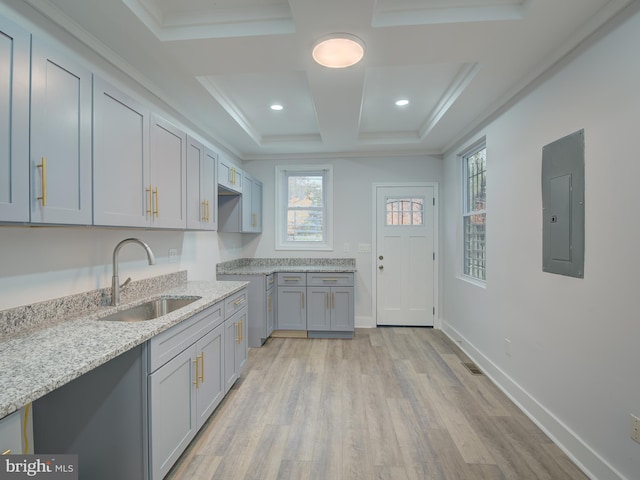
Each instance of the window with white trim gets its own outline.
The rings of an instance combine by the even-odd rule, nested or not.
[[[277,166],[276,174],[276,249],[289,250],[332,250],[331,222],[332,218],[332,166]]]
[[[483,143],[462,156],[463,164],[463,209],[462,213],[463,229],[463,274],[479,281],[486,281],[486,145]]]

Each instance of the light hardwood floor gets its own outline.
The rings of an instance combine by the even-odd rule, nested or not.
[[[165,479],[170,480],[312,479],[323,480],[389,479],[477,480],[494,479],[534,480],[588,479],[561,451],[484,376],[472,375],[463,365],[464,355],[441,331],[425,328],[357,329],[354,340],[272,338],[262,348],[250,350],[249,361],[242,376]]]

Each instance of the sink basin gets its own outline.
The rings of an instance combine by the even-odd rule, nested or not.
[[[181,297],[177,298],[165,297],[147,302],[143,304],[123,310],[101,318],[100,320],[110,321],[133,322],[145,321],[154,319],[173,312],[190,304],[200,299],[202,297]]]

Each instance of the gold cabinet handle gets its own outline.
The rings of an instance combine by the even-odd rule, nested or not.
[[[238,321],[236,324],[236,343],[239,344],[240,344],[240,324]]]
[[[206,204],[206,220],[204,221],[209,222],[210,220],[210,202],[207,200],[205,200]]]
[[[237,299],[234,303],[235,306],[242,304],[245,300],[244,296],[243,298],[242,296],[241,298]]]
[[[159,197],[158,188],[157,185],[154,191],[155,202],[154,203],[155,209],[153,213],[157,219],[158,215],[159,217]]]
[[[5,450],[2,454],[3,455],[7,455],[11,454],[11,449],[9,449]]]
[[[203,383],[204,383],[205,379],[204,378],[204,352],[201,352],[200,359],[201,364],[200,373],[200,382]]]
[[[240,327],[240,341],[242,342],[244,337],[243,336],[243,321],[241,320],[239,321]]]
[[[200,203],[202,203],[202,213],[201,220],[202,222],[206,222],[207,220],[207,209],[206,200],[204,200]]]
[[[257,227],[257,214],[255,213],[253,213],[253,220],[252,225],[253,227]]]
[[[326,307],[328,310],[329,306],[329,296],[328,292],[325,292],[325,301]]]
[[[193,362],[195,365],[196,372],[195,377],[195,381],[191,382],[197,387],[195,388],[199,388],[199,377],[200,379],[199,372],[199,360],[198,362],[199,356],[195,356],[197,357],[193,360]]]
[[[46,206],[47,202],[47,170],[46,157],[43,155],[41,163],[36,166],[41,169],[41,185],[42,195],[37,197],[37,200],[42,200],[42,206]]]
[[[153,203],[153,197],[152,199],[153,192],[152,185],[150,184],[148,189],[145,190],[148,195],[148,207],[146,211],[147,215],[151,216],[153,215],[153,211],[152,207]]]
[[[273,297],[270,296],[268,300],[268,311],[271,312],[273,311]]]

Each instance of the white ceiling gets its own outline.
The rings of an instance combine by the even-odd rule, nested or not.
[[[365,155],[416,153],[443,154],[513,97],[625,7],[633,1],[629,0],[26,0],[119,67],[200,127],[201,131],[242,158]],[[361,38],[366,46],[365,59],[355,66],[338,70],[318,66],[309,55],[316,39],[334,32],[347,32]],[[393,102],[403,97],[411,102],[400,109]],[[275,101],[285,108],[275,113],[269,107]]]

